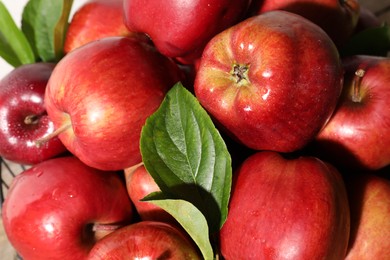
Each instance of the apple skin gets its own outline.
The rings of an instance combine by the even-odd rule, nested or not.
[[[10,242],[23,259],[35,259],[39,260],[50,259],[85,259],[95,242],[122,225],[126,225],[132,221],[133,213],[132,205],[127,193],[123,178],[116,172],[100,171],[87,166],[74,156],[67,156],[50,159],[35,165],[16,176],[11,185],[2,208],[2,216],[5,232]]]
[[[354,33],[355,34],[368,29],[381,27],[380,26],[382,25],[382,21],[377,17],[373,11],[364,6],[361,6],[358,20]]]
[[[360,11],[360,5],[358,0],[294,0],[263,0],[260,5],[257,14],[275,10],[283,10],[298,14],[308,19],[321,27],[330,37],[335,43],[339,47],[343,46],[352,35],[358,22]]]
[[[333,116],[317,136],[314,146],[319,157],[323,158],[331,162],[338,167],[348,169],[353,169],[376,170],[384,167],[390,164],[390,104],[388,101],[390,97],[390,58],[373,56],[358,55],[344,58],[343,62],[345,70],[345,82],[342,95]],[[353,96],[355,83],[356,82],[360,100],[353,101]],[[363,77],[357,77],[354,73],[362,68],[365,72]]]
[[[113,232],[97,242],[90,252],[88,259],[92,260],[105,259],[103,260],[126,259],[161,259],[194,260],[201,259],[197,248],[189,238],[185,234],[173,226],[166,223],[154,221],[143,221],[134,223],[121,228]]]
[[[348,242],[350,221],[348,200],[345,186],[340,174],[334,167],[314,157],[302,157],[286,159],[276,152],[265,151],[256,153],[248,158],[235,173],[232,191],[227,219],[220,232],[221,253],[227,260],[234,259],[343,259],[346,253]]]
[[[124,4],[125,24],[130,31],[141,32],[148,34],[156,47],[162,54],[176,59],[183,64],[192,64],[194,60],[200,57],[203,49],[206,44],[214,35],[236,23],[242,19],[246,13],[250,4],[251,0],[216,0],[212,1],[206,0],[191,1],[171,0],[156,0],[152,1],[138,0],[124,0]]]
[[[351,213],[351,232],[349,249],[345,260],[366,259],[386,260],[390,255],[390,220],[390,180],[377,176],[374,173],[367,172],[357,175],[349,175],[346,181],[347,189],[349,197]]]
[[[204,108],[237,140],[251,149],[260,150],[271,150],[281,152],[291,152],[301,149],[314,138],[329,118],[334,110],[341,92],[343,77],[343,69],[336,46],[321,28],[301,16],[283,11],[270,11],[270,12],[249,18],[215,36],[207,45],[200,61],[195,80],[194,87],[196,96]]]
[[[54,70],[48,84],[45,95],[45,103],[48,114],[57,129],[61,129],[65,126],[72,126],[59,133],[59,137],[68,150],[89,166],[104,170],[121,170],[141,162],[141,155],[139,149],[139,142],[141,130],[147,117],[154,113],[160,105],[166,93],[182,76],[181,72],[177,65],[171,60],[157,52],[154,47],[135,38],[123,37],[109,37],[100,40],[94,41],[76,49],[64,57],[58,64]]]
[[[143,198],[152,193],[161,191],[160,189],[152,177],[148,172],[143,164],[141,165],[125,169],[124,171],[126,180],[126,185],[129,196],[139,216],[142,221],[156,221],[165,222],[173,224],[178,224],[176,220],[168,213],[164,210],[157,206],[149,202],[141,201]]]
[[[54,127],[53,123],[47,115],[44,100],[46,85],[55,66],[55,63],[36,63],[32,64],[26,64],[13,69],[0,81],[0,156],[15,163],[29,165],[34,164],[59,155],[65,153],[66,149],[58,138],[54,138],[39,147],[35,145],[34,141],[54,131]]]
[[[134,34],[128,30],[124,23],[123,6],[123,0],[89,0],[82,5],[74,14],[67,30],[64,45],[64,52],[68,53],[74,49],[92,41],[106,37],[117,36],[126,36]]]

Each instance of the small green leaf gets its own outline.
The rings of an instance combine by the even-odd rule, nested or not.
[[[340,53],[343,57],[354,55],[367,55],[382,56],[386,56],[390,49],[390,27],[385,24],[380,27],[367,29],[360,32],[353,36],[341,50]]]
[[[32,49],[28,41],[25,36],[22,32],[17,26],[6,7],[2,1],[0,1],[0,56],[7,62],[14,67],[17,67],[23,64],[35,63],[35,57]]]
[[[146,168],[162,191],[166,194],[172,194],[171,198],[182,199],[192,203],[203,213],[207,220],[211,232],[218,232],[226,219],[231,188],[232,176],[231,158],[223,139],[207,113],[192,94],[179,83],[168,92],[159,109],[151,116],[147,120],[142,130],[140,144],[143,161]]]
[[[203,259],[210,260],[214,259],[213,249],[210,242],[207,222],[205,218],[201,212],[192,204],[184,200],[176,199],[168,199],[161,193],[153,193],[142,200],[147,201],[156,205],[163,209],[174,217],[194,241],[200,250],[203,256]]]
[[[22,18],[22,29],[32,46],[35,53],[42,61],[51,62],[59,61],[63,56],[63,49],[64,41],[69,23],[68,22],[73,0],[61,0],[57,1],[47,0],[29,0],[23,11]]]

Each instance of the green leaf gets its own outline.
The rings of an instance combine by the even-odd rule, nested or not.
[[[14,67],[17,67],[23,64],[35,63],[35,57],[32,49],[24,34],[22,32],[18,27],[4,4],[1,0],[0,3],[0,56],[8,63]]]
[[[176,199],[169,199],[161,193],[152,193],[143,199],[143,201],[147,201],[156,205],[163,209],[174,217],[194,241],[200,250],[203,256],[203,259],[214,259],[213,249],[210,242],[207,222],[203,214],[192,204],[184,200]]]
[[[367,55],[382,56],[386,56],[390,49],[390,28],[386,23],[380,27],[367,29],[360,32],[353,36],[341,50],[340,53],[343,57],[354,55]]]
[[[171,198],[183,199],[192,203],[203,213],[207,220],[211,232],[219,231],[226,219],[231,188],[232,176],[231,158],[224,141],[207,113],[201,106],[198,101],[181,83],[177,83],[167,94],[159,109],[147,119],[146,123],[142,130],[140,144],[143,161],[146,168],[162,191],[166,194],[171,194]]]
[[[69,17],[73,1],[74,0],[59,0],[55,1],[49,0],[30,0],[24,8],[22,16],[22,29],[25,35],[26,35],[36,54],[42,61],[51,62],[59,61],[63,56],[63,49],[64,41],[69,23]]]

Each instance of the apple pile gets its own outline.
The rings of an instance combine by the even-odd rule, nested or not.
[[[357,1],[319,0],[237,0],[193,1],[89,0],[71,16],[72,1],[29,0],[23,11],[21,29],[17,26],[0,0],[0,56],[15,68],[0,81],[0,157],[29,167],[14,179],[2,206],[2,219],[8,239],[23,259],[341,259],[386,259],[390,254],[390,69],[390,27]]]

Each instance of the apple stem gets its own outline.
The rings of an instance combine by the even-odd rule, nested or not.
[[[97,231],[113,231],[118,229],[124,225],[116,224],[105,224],[95,223],[93,226],[92,231],[96,232]]]
[[[70,123],[62,125],[54,131],[43,137],[35,141],[35,144],[38,148],[39,147],[51,139],[59,135],[59,134],[64,132],[72,126],[72,124]]]
[[[360,88],[362,79],[365,74],[365,70],[361,69],[359,69],[355,72],[355,76],[353,82],[353,88],[352,101],[355,102],[361,102]]]
[[[24,122],[27,125],[37,124],[39,121],[40,116],[38,115],[29,115],[25,117]]]

